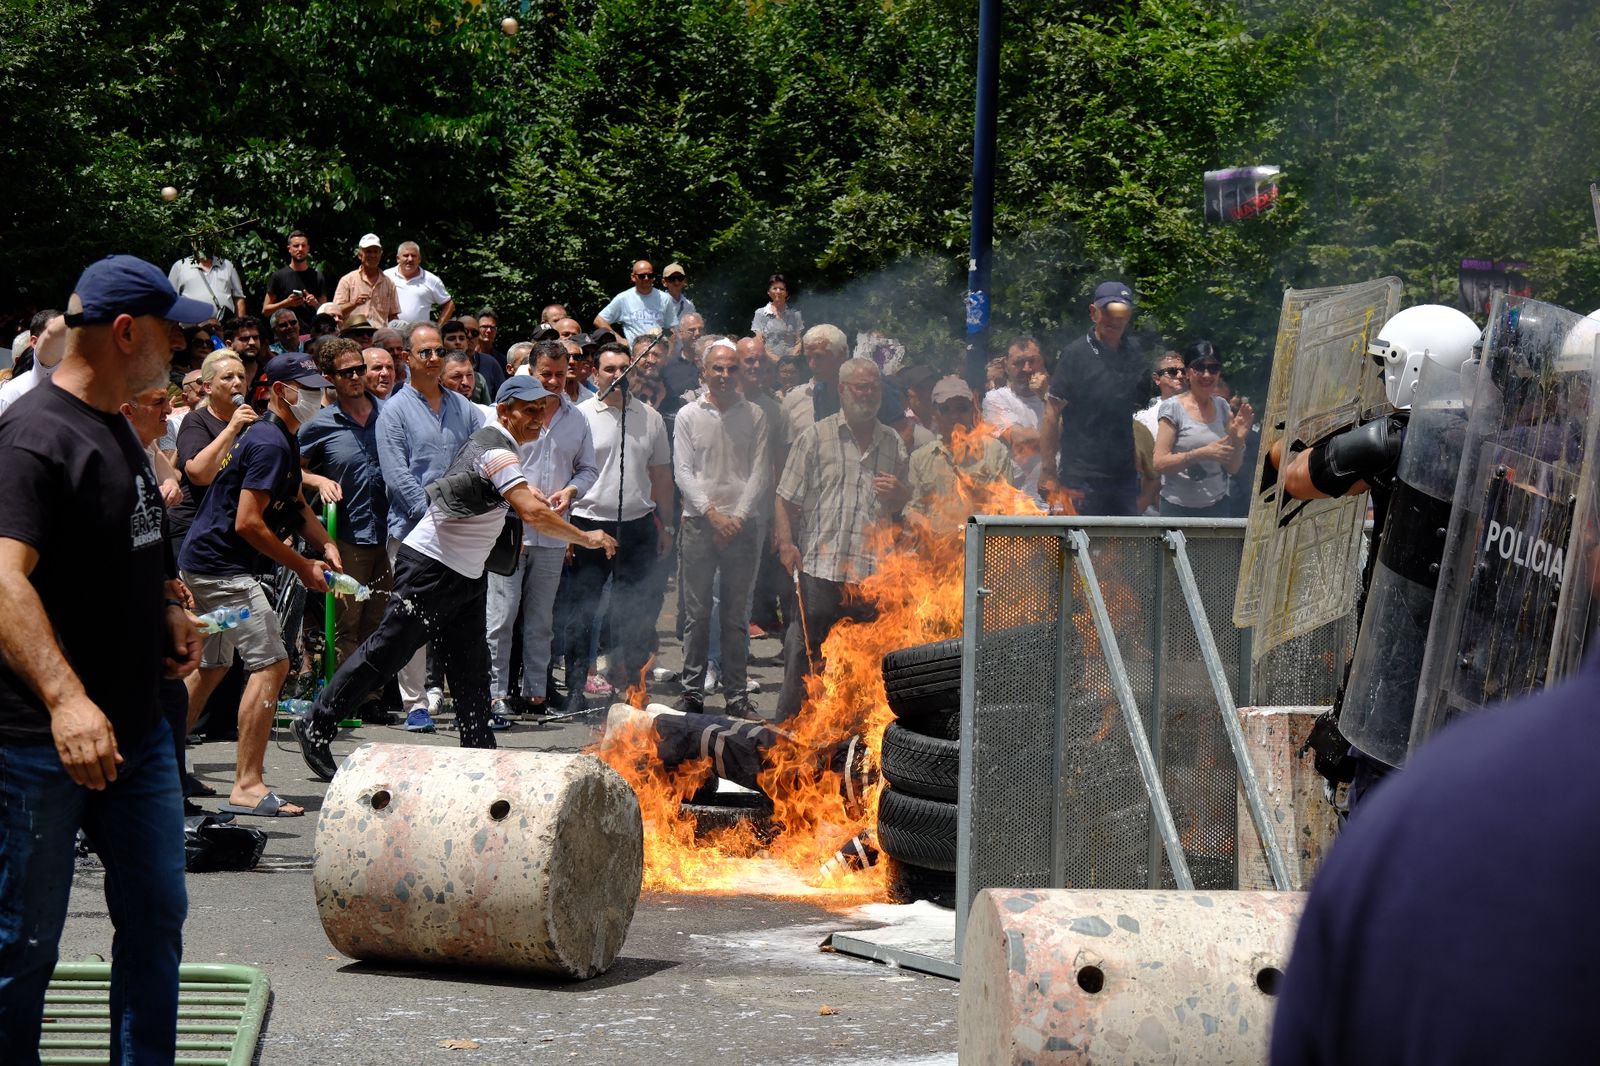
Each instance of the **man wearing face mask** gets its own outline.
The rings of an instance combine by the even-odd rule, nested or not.
[[[288,672],[288,658],[279,620],[259,579],[276,565],[287,567],[312,591],[327,593],[325,569],[343,570],[339,550],[303,499],[297,431],[319,411],[327,382],[308,356],[288,354],[275,357],[267,364],[268,413],[250,425],[222,463],[179,553],[179,567],[201,614],[227,606],[251,612],[238,626],[207,638],[200,670],[189,679],[190,719],[203,707],[238,651],[248,676],[239,710],[236,777],[226,812],[266,817],[303,815],[303,808],[280,799],[262,780],[262,762],[278,693]],[[291,533],[300,533],[321,559],[305,558],[284,542]]]

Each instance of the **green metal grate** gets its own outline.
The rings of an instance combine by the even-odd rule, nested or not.
[[[253,1060],[271,993],[265,973],[251,966],[204,963],[181,964],[176,1062],[191,1066],[248,1066]],[[40,1049],[43,1064],[106,1064],[109,1056],[109,1028],[110,964],[101,962],[59,963],[47,990]]]

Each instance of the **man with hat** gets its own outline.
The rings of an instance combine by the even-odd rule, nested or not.
[[[399,295],[394,283],[381,269],[383,251],[381,240],[374,233],[366,233],[357,244],[358,268],[344,275],[339,281],[332,301],[339,316],[347,323],[351,315],[359,312],[376,325],[384,325],[398,317],[400,309]]]
[[[1138,513],[1138,480],[1131,414],[1143,404],[1148,353],[1145,343],[1128,331],[1136,310],[1132,291],[1120,281],[1104,281],[1097,286],[1089,310],[1092,329],[1063,349],[1048,388],[1040,439],[1043,458],[1039,482],[1040,495],[1053,504],[1063,490],[1071,496],[1078,515],[1132,515]]]
[[[1001,482],[1016,486],[1020,476],[1006,446],[993,435],[976,433],[976,406],[973,391],[960,376],[945,376],[932,385],[931,398],[938,438],[917,449],[909,459],[910,508],[928,517],[937,529],[948,532],[959,528],[971,513],[982,513],[990,487]]]
[[[172,740],[157,697],[160,679],[188,674],[199,660],[200,639],[185,609],[163,543],[160,498],[145,453],[119,407],[168,369],[179,323],[208,317],[210,304],[181,297],[158,267],[129,255],[94,262],[79,278],[65,315],[66,351],[54,375],[17,401],[0,422],[0,669],[0,1063],[37,1061],[44,996],[55,964],[73,878],[75,833],[86,829],[106,870],[106,901],[115,932],[110,993],[110,1060],[170,1063],[175,1053],[179,962],[187,906],[180,787]]]
[[[617,543],[605,532],[580,530],[561,518],[529,483],[519,459],[519,447],[536,442],[559,401],[535,376],[513,376],[496,393],[497,421],[486,424],[467,439],[443,476],[427,484],[428,508],[396,552],[393,590],[378,629],[337,671],[308,714],[292,726],[308,766],[322,780],[331,780],[337,769],[330,748],[339,720],[395,675],[426,642],[436,648],[455,699],[462,747],[494,748],[497,744],[489,727],[489,666],[486,627],[486,569],[492,566],[499,572],[519,551],[522,524],[565,542],[613,555]]]
[[[355,312],[345,318],[339,333],[339,337],[353,340],[363,347],[370,346],[374,338],[377,327],[362,312]]]
[[[248,676],[239,707],[236,775],[226,812],[266,817],[303,815],[303,808],[282,800],[262,781],[262,764],[277,699],[289,666],[279,620],[260,579],[275,566],[285,566],[311,591],[327,593],[326,570],[343,571],[339,549],[304,500],[297,431],[322,409],[323,389],[331,386],[308,356],[292,353],[273,357],[265,367],[268,413],[247,427],[225,459],[209,488],[178,555],[180,571],[202,613],[228,607],[250,611],[237,626],[207,638],[200,669],[189,681],[191,722],[197,717],[238,652]],[[297,532],[320,558],[306,558],[284,541]]]
[[[681,264],[674,262],[667,265],[661,276],[662,284],[671,302],[677,319],[681,322],[685,315],[698,313],[694,304],[685,294],[687,281],[685,268]],[[695,358],[691,352],[688,358]]]

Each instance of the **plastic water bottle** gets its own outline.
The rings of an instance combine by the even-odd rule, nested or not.
[[[199,631],[205,635],[212,635],[237,626],[250,617],[250,610],[246,608],[223,607],[199,616]]]
[[[342,596],[353,596],[358,602],[367,600],[371,594],[371,589],[358,581],[350,575],[333,571],[329,569],[324,571],[324,576],[330,589],[334,594]]]
[[[301,699],[286,699],[278,701],[278,711],[280,715],[301,717],[309,713],[313,705],[312,701]]]

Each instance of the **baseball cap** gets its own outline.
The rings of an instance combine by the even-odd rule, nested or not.
[[[274,357],[266,364],[265,373],[269,385],[281,382],[287,382],[314,388],[331,388],[333,384],[321,375],[312,359],[300,353],[285,353]]]
[[[936,404],[941,404],[954,399],[965,399],[971,402],[974,398],[972,390],[962,378],[954,375],[947,375],[934,384],[931,396],[932,401]]]
[[[543,387],[536,377],[515,375],[507,378],[497,391],[495,401],[497,405],[514,400],[534,401],[555,395]]]
[[[1110,303],[1124,303],[1132,307],[1136,307],[1132,292],[1125,284],[1117,281],[1103,281],[1096,288],[1092,302],[1095,306],[1103,308]]]
[[[901,368],[894,375],[895,381],[904,389],[910,390],[924,387],[938,380],[939,376],[935,370],[923,364],[913,364]]]
[[[664,281],[675,276],[686,276],[685,268],[680,264],[675,262],[667,265],[663,271],[661,276]]]
[[[75,327],[113,322],[121,313],[136,317],[152,315],[174,322],[204,322],[216,313],[210,303],[181,296],[168,280],[166,274],[153,264],[130,255],[112,255],[93,263],[82,272],[70,297],[65,317],[67,325]]]
[[[370,247],[383,247],[380,238],[375,234],[370,232],[362,236],[358,244],[358,249],[364,249]]]
[[[542,325],[532,333],[531,340],[535,342],[540,342],[560,339],[560,333],[553,326],[547,325]]]

